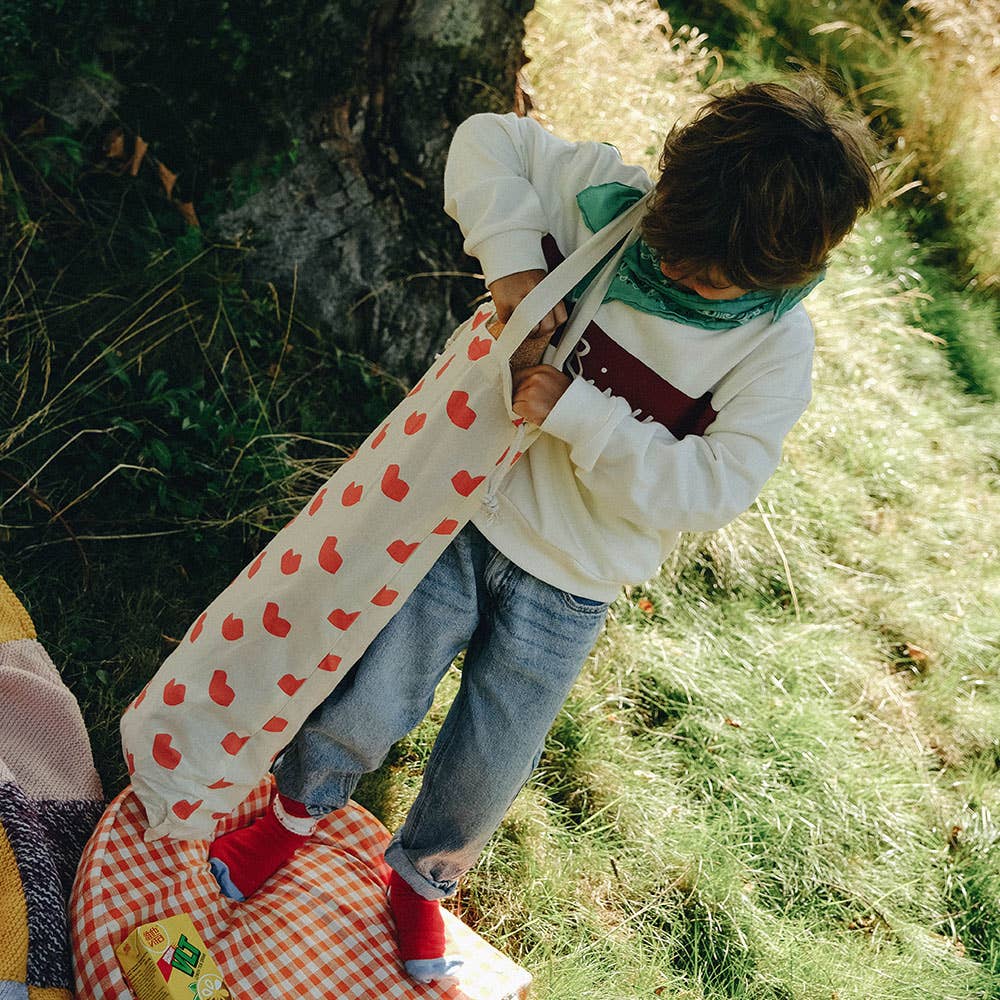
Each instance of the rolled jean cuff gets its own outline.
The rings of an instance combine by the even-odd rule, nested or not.
[[[392,839],[385,852],[385,862],[396,872],[422,897],[429,900],[437,900],[453,895],[457,888],[457,881],[445,882],[436,882],[425,877],[414,867],[401,844],[397,833]]]
[[[289,768],[287,773],[276,766],[273,770],[278,791],[287,798],[302,803],[311,817],[321,818],[345,807],[350,799],[360,779],[361,774],[342,774],[324,778],[322,788],[324,796],[323,801],[318,801],[310,787],[310,779],[298,780],[300,776],[296,771]]]

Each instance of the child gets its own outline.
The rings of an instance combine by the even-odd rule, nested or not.
[[[642,582],[654,575],[682,532],[720,528],[750,505],[779,462],[782,441],[809,401],[813,334],[800,300],[821,279],[828,254],[875,199],[876,181],[868,162],[871,143],[863,126],[830,110],[827,95],[809,81],[798,91],[776,84],[755,84],[711,101],[692,124],[669,133],[639,241],[629,250],[595,318],[562,371],[541,363],[514,373],[514,410],[544,431],[477,517],[458,536],[339,687],[310,718],[274,766],[279,791],[265,817],[214,842],[210,861],[226,895],[239,899],[251,895],[308,837],[318,817],[345,806],[361,774],[378,768],[390,748],[425,716],[438,682],[457,654],[465,649],[461,686],[432,751],[420,793],[384,855],[392,870],[389,893],[402,959],[411,976],[426,982],[450,977],[438,900],[454,892],[539,760],[545,737],[623,584]],[[625,165],[611,145],[563,142],[526,117],[476,115],[458,127],[445,172],[446,210],[463,228],[466,251],[479,259],[501,321],[549,269],[654,186],[642,169]],[[540,348],[567,316],[561,304],[540,323],[534,335]]]

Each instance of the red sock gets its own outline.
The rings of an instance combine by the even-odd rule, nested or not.
[[[212,843],[209,852],[210,865],[226,896],[247,899],[273,874],[280,869],[309,838],[310,816],[301,803],[276,794],[266,812],[249,826],[231,832],[220,837]],[[300,832],[289,829],[278,817],[282,812],[287,816]]]
[[[440,903],[436,900],[428,900],[421,896],[396,872],[392,870],[389,886],[389,900],[395,921],[400,957],[405,962],[412,960],[441,959],[445,952],[445,935]]]

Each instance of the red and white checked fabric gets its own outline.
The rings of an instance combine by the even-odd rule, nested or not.
[[[448,955],[460,955],[465,963],[457,986],[422,985],[408,978],[397,956],[392,919],[385,894],[389,871],[381,858],[390,835],[372,815],[355,804],[321,821],[314,836],[284,868],[247,901],[239,903],[223,897],[207,865],[208,840],[145,842],[143,807],[129,788],[110,804],[84,852],[71,899],[74,972],[78,996],[94,1000],[130,1000],[132,995],[113,950],[130,932],[143,923],[182,913],[189,914],[235,997],[293,997],[350,1000],[512,1000],[525,995],[531,976],[447,913]],[[217,836],[247,824],[265,810],[271,794],[271,780],[264,780],[234,814],[218,824]]]
[[[645,200],[640,202],[591,238],[523,298],[496,341],[486,328],[493,309],[481,309],[455,332],[446,351],[390,415],[298,514],[206,609],[121,718],[123,748],[136,795],[146,810],[149,838],[204,838],[251,793],[272,761],[370,644],[499,480],[539,432],[513,413],[510,357],[537,322],[606,256],[611,255],[580,301],[560,344],[555,364],[566,358],[597,308],[627,246],[636,238]]]

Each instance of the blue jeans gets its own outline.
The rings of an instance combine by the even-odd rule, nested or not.
[[[333,693],[315,710],[273,768],[280,792],[305,804],[312,815],[323,815],[345,806],[362,773],[378,769],[392,745],[419,723],[431,706],[435,688],[457,654],[466,649],[460,687],[434,745],[418,795],[405,822],[386,850],[386,860],[420,895],[433,900],[453,893],[459,879],[473,864],[541,757],[544,739],[598,635],[607,613],[607,604],[570,595],[531,576],[504,557],[470,524],[460,533]]]

